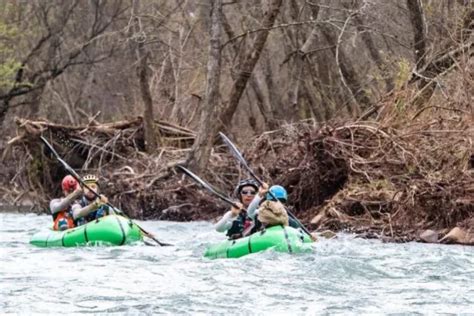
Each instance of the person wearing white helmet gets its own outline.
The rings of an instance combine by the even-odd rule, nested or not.
[[[109,207],[107,206],[108,200],[104,195],[100,195],[100,198],[97,198],[95,194],[85,186],[83,197],[76,203],[72,207],[72,213],[75,221],[78,226],[82,225],[106,215],[109,215],[110,211]],[[93,175],[85,175],[82,180],[85,184],[91,189],[98,193],[100,192],[99,183],[97,176]]]
[[[239,200],[236,204],[239,208],[232,207],[230,211],[226,212],[222,218],[214,225],[217,232],[226,232],[226,235],[231,239],[236,239],[241,237],[244,230],[251,226],[252,222],[250,218],[247,215],[245,210],[252,201],[257,193],[258,187],[258,183],[250,178],[239,182],[234,192],[234,196]]]

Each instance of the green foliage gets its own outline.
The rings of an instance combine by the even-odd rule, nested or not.
[[[404,112],[404,111],[406,107],[406,105],[405,100],[401,99],[397,99],[395,105],[398,112]]]
[[[14,82],[13,78],[16,73],[21,66],[21,63],[11,58],[8,59],[0,64],[0,88],[9,88],[13,86]]]
[[[42,179],[41,178],[43,174],[43,164],[40,158],[33,157],[30,161],[26,168],[28,179],[30,179],[30,185],[34,187],[37,186],[37,187],[41,187],[39,184],[38,179]]]
[[[16,73],[21,66],[21,64],[15,57],[15,51],[14,46],[20,36],[19,32],[17,28],[8,24],[1,20],[0,21],[0,89],[5,88],[10,88],[14,83],[14,77]]]
[[[405,85],[409,78],[411,74],[411,66],[409,61],[403,58],[398,61],[398,70],[395,77],[395,85],[397,90],[401,88],[404,84]]]

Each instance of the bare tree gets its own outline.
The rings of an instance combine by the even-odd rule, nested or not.
[[[290,105],[295,106],[298,102],[298,98],[300,86],[302,80],[302,76],[304,64],[307,60],[306,60],[308,52],[313,49],[318,39],[319,29],[315,26],[306,40],[302,46],[298,49],[296,53],[295,60],[294,74],[292,77],[293,82],[290,86],[290,91],[289,95]]]
[[[158,146],[157,137],[159,137],[158,131],[155,130],[154,125],[154,120],[153,101],[150,89],[150,72],[148,64],[148,59],[151,53],[144,47],[145,35],[141,25],[142,23],[140,19],[140,4],[139,0],[132,0],[132,6],[133,40],[135,40],[135,47],[137,62],[137,70],[141,95],[144,107],[143,117],[144,121],[145,148],[148,153],[152,153],[155,152]]]
[[[278,15],[282,2],[282,0],[272,0],[262,22],[262,30],[256,34],[252,47],[244,53],[241,65],[239,65],[239,72],[233,84],[228,101],[220,117],[220,123],[219,121],[220,128],[224,128],[224,124],[231,122],[245,88],[259,58],[263,49],[268,36],[269,30],[274,24],[275,20]]]
[[[369,53],[378,69],[382,73],[385,83],[385,90],[388,92],[394,89],[394,85],[393,81],[388,73],[387,68],[388,65],[384,62],[382,57],[372,37],[372,35],[369,31],[365,29],[365,26],[362,18],[359,14],[354,17],[354,21],[356,22],[357,28],[358,31],[369,52]]]
[[[281,122],[311,117],[324,120],[365,109],[394,86],[402,87],[410,68],[406,61],[408,55],[417,65],[409,83],[416,82],[429,96],[440,84],[442,75],[462,64],[463,59],[472,55],[472,1],[461,1],[407,0],[401,4],[393,1],[329,0],[247,1],[223,1],[222,39],[221,86],[220,93],[222,101],[215,113],[217,124],[242,135],[250,122],[252,127],[246,134],[277,128]],[[46,1],[13,1],[0,14],[0,23],[17,28],[17,37],[0,30],[0,69],[11,56],[19,67],[3,76],[9,84],[0,86],[0,118],[18,115],[34,118],[41,116],[64,123],[77,124],[90,121],[118,120],[138,115],[143,116],[149,127],[154,116],[197,131],[202,127],[200,115],[206,99],[208,48],[203,42],[208,42],[211,0],[140,1],[141,9],[133,0],[87,1],[70,0],[59,4]],[[147,126],[147,147],[153,140]],[[6,55],[1,45],[7,45],[9,51]]]
[[[122,15],[123,11],[121,1],[116,1],[112,3],[99,2],[93,5],[89,23],[87,23],[86,29],[77,37],[72,45],[67,46],[68,42],[64,38],[66,37],[65,33],[77,14],[82,14],[79,6],[87,4],[77,1],[65,2],[59,6],[49,2],[36,2],[24,4],[19,10],[27,8],[32,11],[32,19],[24,23],[37,23],[43,32],[38,32],[39,36],[22,59],[20,67],[16,73],[12,87],[5,91],[0,91],[0,125],[2,124],[7,113],[11,107],[24,106],[31,106],[33,113],[37,112],[43,91],[47,83],[58,77],[71,67],[98,63],[108,58],[113,54],[114,48],[110,46],[103,50],[92,51],[93,44],[101,38],[109,27]]]
[[[204,105],[201,114],[200,125],[198,134],[187,162],[190,167],[197,172],[201,172],[205,167],[209,160],[212,147],[214,133],[215,131],[212,121],[216,112],[217,105],[219,101],[219,96],[221,69],[221,45],[222,23],[222,0],[212,0],[211,13],[210,41],[209,46],[209,54],[207,66],[207,81]]]
[[[263,89],[264,84],[257,74],[255,73],[251,75],[250,82],[251,88],[255,98],[255,102],[249,101],[251,107],[252,103],[256,104],[264,120],[265,124],[265,128],[272,129],[276,129],[277,127],[273,112],[271,111],[272,106],[268,99],[265,95]],[[227,36],[229,40],[235,37],[235,33],[232,28],[224,12],[223,14],[223,27]],[[236,42],[232,42],[230,46],[231,56],[230,60],[233,60],[239,56],[239,48]],[[237,74],[232,71],[231,76],[233,80],[237,80]]]
[[[423,59],[423,68],[418,65],[412,76],[410,83],[418,83],[419,91],[413,101],[418,106],[423,105],[433,94],[438,82],[436,78],[441,75],[447,72],[457,65],[459,60],[465,56],[470,59],[474,54],[474,43],[471,38],[474,28],[474,11],[472,7],[466,6],[454,32],[455,36],[453,41],[449,40],[450,44],[432,57]],[[422,35],[416,35],[421,29],[413,25],[415,33],[415,40]],[[419,8],[412,8],[416,13],[421,12]],[[422,49],[428,45],[425,43],[419,47]],[[464,1],[459,5],[464,6]],[[414,20],[419,22],[420,18]],[[409,15],[413,16],[412,11]]]
[[[425,26],[423,8],[422,10],[421,0],[407,0],[407,5],[410,18],[413,30],[414,40],[414,50],[417,69],[421,68],[425,65],[426,49],[427,43]]]
[[[334,56],[340,75],[341,80],[348,91],[351,98],[344,100],[346,102],[347,108],[350,113],[355,116],[360,112],[360,106],[367,107],[371,105],[371,100],[363,88],[356,70],[344,50],[341,44],[341,37],[344,30],[339,34],[337,34],[332,30],[324,26],[321,29],[322,33],[326,40],[331,46],[331,50]]]

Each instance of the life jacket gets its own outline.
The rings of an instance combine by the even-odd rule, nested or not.
[[[244,238],[245,237],[253,234],[256,232],[261,231],[263,227],[262,223],[257,219],[259,218],[255,218],[255,219],[252,223],[251,221],[251,225],[244,230],[242,234]]]
[[[83,217],[80,218],[75,221],[76,225],[79,226],[95,220],[99,218],[109,214],[109,209],[107,205],[102,205],[96,210]],[[83,208],[87,206],[92,202],[88,200],[87,200],[85,196],[84,196],[80,199],[79,203],[81,206]]]
[[[227,235],[231,240],[236,239],[243,237],[243,232],[248,229],[252,226],[252,220],[247,216],[246,212],[241,212],[237,218],[232,222],[232,224],[231,228],[227,231]]]
[[[54,214],[52,214],[53,218],[53,230],[63,230],[73,228],[76,226],[72,215],[71,207],[69,207],[65,210],[61,211]]]

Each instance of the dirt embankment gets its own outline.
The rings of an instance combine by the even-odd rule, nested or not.
[[[269,182],[281,184],[288,189],[290,202],[296,216],[312,229],[354,232],[364,237],[400,242],[415,240],[454,242],[468,244],[474,244],[474,190],[473,119],[469,112],[432,107],[418,110],[413,113],[402,113],[395,107],[384,108],[383,118],[373,121],[332,122],[321,126],[311,121],[286,126],[279,130],[265,133],[244,147],[245,156],[260,175]],[[163,122],[156,122],[164,139],[160,152],[150,156],[143,153],[143,122],[140,118],[130,121],[75,127],[66,126],[43,121],[18,120],[18,137],[9,141],[3,156],[1,199],[6,204],[32,204],[43,208],[51,197],[59,195],[59,180],[65,175],[64,171],[37,139],[42,135],[50,140],[65,160],[82,173],[97,173],[102,177],[103,190],[115,204],[127,211],[132,217],[184,221],[213,219],[222,214],[226,207],[172,168],[178,163],[184,162],[194,138],[192,131]],[[226,192],[232,192],[234,184],[240,179],[247,176],[223,146],[216,146],[204,179]]]
[[[413,119],[410,124],[393,116],[388,121],[374,122],[334,122],[321,126],[311,122],[289,125],[277,131],[264,133],[246,147],[245,155],[257,172],[270,182],[282,184],[288,189],[290,204],[294,212],[310,229],[354,232],[364,237],[375,238],[398,242],[423,239],[437,241],[446,236],[444,240],[472,244],[472,228],[474,224],[474,159],[472,149],[472,123],[466,116],[453,115],[425,120]],[[69,163],[83,174],[93,172],[101,175],[104,191],[114,203],[134,217],[184,221],[213,219],[221,215],[226,207],[173,169],[174,164],[184,161],[193,138],[193,132],[174,126],[165,139],[168,145],[155,155],[149,157],[142,152],[143,137],[141,119],[124,124],[72,128],[43,121],[34,122],[19,120],[20,136],[12,141],[4,154],[3,179],[8,179],[2,188],[2,202],[9,204],[29,203],[44,208],[49,198],[60,194],[58,185],[65,172],[37,139],[40,134],[45,135]],[[226,192],[232,192],[234,183],[247,175],[221,145],[212,155],[208,170],[203,178]],[[462,237],[451,238],[448,232],[457,226]]]

